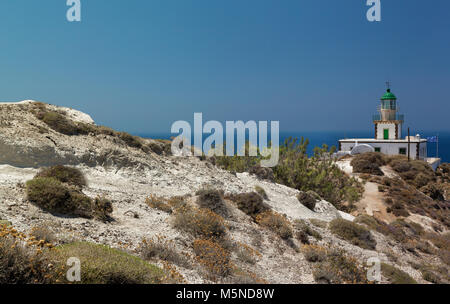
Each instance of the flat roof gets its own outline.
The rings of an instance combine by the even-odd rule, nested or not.
[[[365,138],[358,138],[354,139],[340,139],[339,142],[353,142],[368,143],[366,142],[373,143],[399,143],[408,143],[407,139],[383,139]],[[420,138],[422,139],[411,139],[409,142],[414,143],[418,143],[427,142],[427,139],[426,139]]]

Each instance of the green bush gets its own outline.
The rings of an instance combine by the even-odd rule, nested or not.
[[[162,283],[164,274],[161,269],[137,257],[131,255],[123,251],[105,246],[86,242],[78,242],[56,247],[52,254],[55,260],[65,264],[70,257],[77,257],[81,263],[81,284],[149,284]]]
[[[342,219],[336,219],[330,222],[330,228],[331,232],[359,247],[366,249],[374,250],[376,247],[376,242],[372,235],[368,230],[361,226],[350,221]]]
[[[35,177],[54,178],[63,183],[65,183],[82,188],[82,187],[86,186],[86,181],[84,176],[81,171],[75,168],[59,165],[47,168],[41,170]]]
[[[31,180],[26,183],[27,199],[41,208],[49,212],[67,215],[79,216],[88,218],[95,217],[102,219],[107,218],[112,211],[112,206],[109,201],[102,199],[95,199],[94,201],[80,191],[60,182],[60,181],[52,177],[38,177]]]
[[[78,135],[78,129],[76,125],[69,120],[63,115],[57,112],[49,111],[51,112],[47,112],[40,114],[42,115],[38,117],[52,129],[60,133],[67,135]]]
[[[381,263],[381,271],[383,275],[384,276],[393,284],[416,284],[417,282],[405,272],[391,265],[385,263]]]

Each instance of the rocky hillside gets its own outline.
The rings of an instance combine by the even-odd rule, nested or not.
[[[232,283],[253,282],[282,283],[312,283],[321,282],[338,283],[367,282],[366,271],[368,258],[377,257],[382,263],[382,282],[448,282],[449,247],[447,227],[427,214],[417,216],[423,223],[429,221],[441,227],[437,232],[433,225],[417,226],[412,213],[407,217],[375,218],[369,209],[359,207],[352,215],[338,210],[331,204],[315,195],[302,192],[247,173],[232,173],[218,168],[203,158],[170,156],[169,142],[140,138],[96,125],[89,115],[71,109],[30,101],[15,104],[0,104],[0,218],[1,222],[26,234],[35,234],[58,247],[80,241],[102,244],[125,251],[159,267],[177,282],[201,283],[218,282]],[[58,165],[71,166],[82,172],[87,184],[76,192],[93,199],[99,197],[108,199],[113,205],[109,220],[72,216],[51,212],[30,200],[28,181],[33,179],[43,168]],[[344,170],[352,167],[344,160],[341,165]],[[407,239],[416,241],[415,247],[405,243]],[[367,192],[362,201],[367,204]],[[315,204],[308,204],[305,199]]]

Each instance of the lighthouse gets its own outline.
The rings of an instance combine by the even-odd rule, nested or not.
[[[402,135],[402,127],[404,120],[404,115],[399,114],[398,111],[397,100],[396,96],[392,93],[388,83],[388,87],[386,92],[381,98],[381,103],[378,108],[378,114],[373,115],[373,120],[375,127],[375,139],[382,140],[396,140],[401,139]]]
[[[418,134],[414,136],[406,136],[402,139],[402,127],[404,123],[404,115],[400,114],[396,96],[391,91],[390,84],[387,82],[387,89],[385,93],[381,98],[377,110],[377,114],[373,115],[374,135],[372,138],[363,138],[343,139],[339,140],[339,148],[337,156],[349,154],[353,155],[366,152],[380,152],[387,155],[409,155],[413,159],[418,159],[426,161],[435,169],[440,162],[440,159],[427,157],[427,140],[423,138]]]

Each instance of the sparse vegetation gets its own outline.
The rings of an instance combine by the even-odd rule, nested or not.
[[[313,275],[316,282],[330,284],[363,284],[368,283],[365,269],[361,267],[355,258],[349,256],[342,251],[336,250],[327,251],[326,259],[321,262],[317,263],[313,271]]]
[[[290,239],[293,235],[292,227],[287,219],[281,215],[275,212],[271,211],[265,211],[265,212],[258,214],[256,218],[256,222],[262,226],[267,228],[275,233],[283,239]]]
[[[326,228],[328,227],[328,222],[322,220],[316,219],[309,219],[309,222],[315,226],[321,228],[325,229]]]
[[[405,272],[391,265],[385,263],[381,263],[381,271],[383,275],[384,276],[388,279],[390,283],[395,284],[416,284],[417,282],[409,275]]]
[[[201,209],[192,208],[185,206],[179,208],[174,214],[174,227],[191,234],[192,236],[204,239],[211,239],[222,240],[226,234],[226,229],[224,219],[219,215],[208,209],[201,208]]]
[[[232,272],[233,266],[230,260],[230,253],[219,244],[210,240],[198,239],[194,241],[193,246],[194,253],[196,254],[196,259],[198,263],[205,267],[205,268],[211,276],[216,277],[216,276],[223,277],[228,276]]]
[[[374,250],[376,246],[376,242],[372,235],[368,230],[361,226],[352,222],[342,219],[336,219],[330,222],[330,231],[333,233],[359,247],[366,249]]]
[[[316,245],[306,245],[302,247],[302,251],[304,255],[306,260],[313,263],[317,262],[321,262],[325,260],[327,256],[327,250],[323,247]]]
[[[316,192],[319,196],[328,201],[341,210],[350,211],[354,208],[353,204],[360,199],[363,191],[362,184],[355,179],[349,177],[335,165],[333,160],[330,155],[333,153],[335,148],[330,149],[325,145],[320,148],[316,146],[313,156],[309,158],[306,152],[309,141],[302,138],[299,142],[297,139],[288,138],[280,147],[280,159],[278,165],[271,169],[271,173],[275,182],[306,192],[310,190]],[[233,172],[241,172],[253,170],[259,166],[260,157],[241,156],[227,157],[218,157],[215,161],[216,165]],[[248,152],[248,143],[246,147],[246,152]]]
[[[159,197],[155,195],[151,194],[147,199],[146,197],[145,203],[152,208],[171,214],[172,212],[172,207],[167,203],[165,198]]]
[[[304,221],[300,220],[296,220],[295,222],[295,226],[297,229],[296,238],[302,242],[304,244],[309,244],[309,240],[308,236],[312,236],[313,237],[317,240],[321,240],[322,238],[321,234],[312,228],[309,227]]]
[[[46,254],[50,245],[43,240],[34,240],[29,238],[24,234],[19,232],[13,227],[4,225],[0,225],[0,284],[35,284],[50,283],[54,282],[56,275],[56,269],[50,266],[50,262]]]
[[[158,259],[173,263],[186,268],[190,267],[189,261],[186,255],[180,254],[177,250],[173,241],[161,236],[157,236],[156,238],[148,239],[144,239],[139,249],[141,255],[145,260]]]
[[[252,265],[256,263],[256,258],[261,256],[261,255],[258,251],[247,245],[243,243],[238,242],[236,245],[236,249],[235,251],[238,258],[241,261]]]
[[[405,181],[418,189],[436,180],[435,174],[433,170],[425,161],[417,160],[411,160],[408,162],[407,158],[403,157],[389,157],[389,164],[401,177]]]
[[[32,228],[30,235],[36,239],[38,241],[44,241],[45,243],[49,243],[53,244],[55,243],[57,239],[55,235],[52,230],[50,230],[47,226],[41,225],[40,226],[36,226]]]

